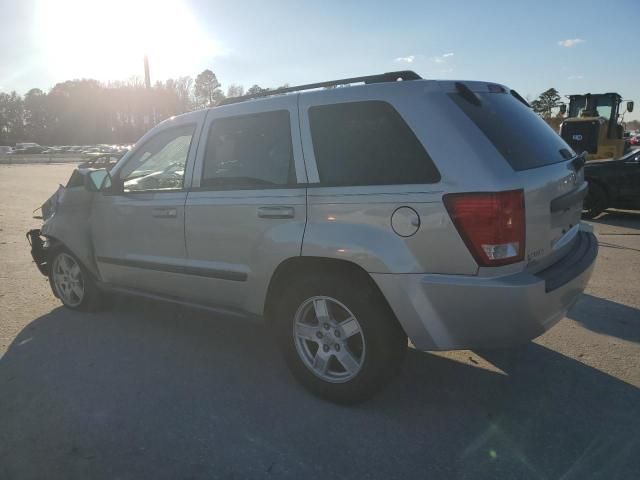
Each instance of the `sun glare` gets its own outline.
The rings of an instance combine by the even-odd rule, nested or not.
[[[135,75],[143,77],[142,57],[147,54],[150,60],[152,81],[184,75],[195,75],[205,62],[219,53],[216,44],[203,30],[186,4],[179,0],[168,2],[144,0],[42,0],[38,6],[36,28],[36,34],[46,61],[54,75],[60,79],[83,78],[96,78],[103,81],[112,80],[126,80]]]

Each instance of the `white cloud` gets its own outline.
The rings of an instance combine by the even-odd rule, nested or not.
[[[571,75],[566,78],[569,80],[579,80],[584,78],[583,75]]]
[[[398,57],[394,60],[397,62],[406,63],[413,63],[415,59],[415,55],[408,55],[410,56],[402,57]]]
[[[559,41],[558,40],[558,45],[564,47],[569,48],[584,42],[584,40],[579,38],[574,38],[576,39],[567,39]]]
[[[454,56],[454,54],[453,52],[449,52],[438,56],[433,57],[432,60],[436,63],[445,63],[447,58]]]

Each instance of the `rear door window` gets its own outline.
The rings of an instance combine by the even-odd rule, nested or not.
[[[209,132],[201,188],[261,188],[280,187],[294,184],[295,180],[289,112],[285,110],[275,111],[217,119],[213,121]]]
[[[309,118],[315,157],[321,184],[327,186],[344,186],[436,183],[440,180],[440,175],[426,150],[400,115],[389,103],[381,101],[366,101],[317,106],[309,108]]]
[[[450,97],[456,104],[478,127],[493,144],[515,171],[531,169],[565,161],[562,150],[575,154],[561,137],[527,106],[508,93],[475,93],[480,100],[480,105],[474,105],[457,93],[450,93]]]

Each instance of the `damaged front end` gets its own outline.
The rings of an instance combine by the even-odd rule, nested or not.
[[[31,247],[31,255],[38,269],[43,275],[47,276],[49,275],[48,260],[48,256],[49,240],[45,237],[41,237],[41,229],[32,229],[27,232],[26,236]]]
[[[59,185],[58,189],[37,210],[41,211],[42,215],[33,218],[41,219],[43,223],[40,228],[29,230],[26,235],[31,248],[31,254],[38,269],[45,276],[49,276],[49,269],[48,260],[50,251],[56,248],[64,248],[74,254],[92,273],[96,274],[96,267],[92,257],[92,249],[90,233],[90,216],[93,193],[87,190],[84,185],[85,176],[91,170],[85,169],[75,169],[66,185]]]
[[[48,259],[48,252],[50,245],[50,239],[42,235],[42,229],[31,229],[26,233],[26,237],[30,245],[32,257],[39,271],[45,276],[49,276]],[[45,222],[49,220],[54,215],[59,203],[64,196],[65,187],[64,188],[61,184],[54,194],[45,201],[42,206],[37,208],[34,213],[40,210],[42,214],[41,216],[34,215],[34,218],[41,219]]]

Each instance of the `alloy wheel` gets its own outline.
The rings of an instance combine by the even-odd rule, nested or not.
[[[85,294],[84,283],[80,267],[73,257],[65,253],[60,253],[55,257],[52,268],[53,282],[56,288],[56,292],[65,305],[72,307],[76,307],[81,304]]]
[[[366,349],[365,339],[361,325],[351,311],[343,304],[334,298],[323,296],[317,296],[305,300],[298,309],[294,318],[293,331],[294,340],[297,352],[306,367],[322,380],[332,383],[344,383],[354,378],[362,368],[365,359]]]

